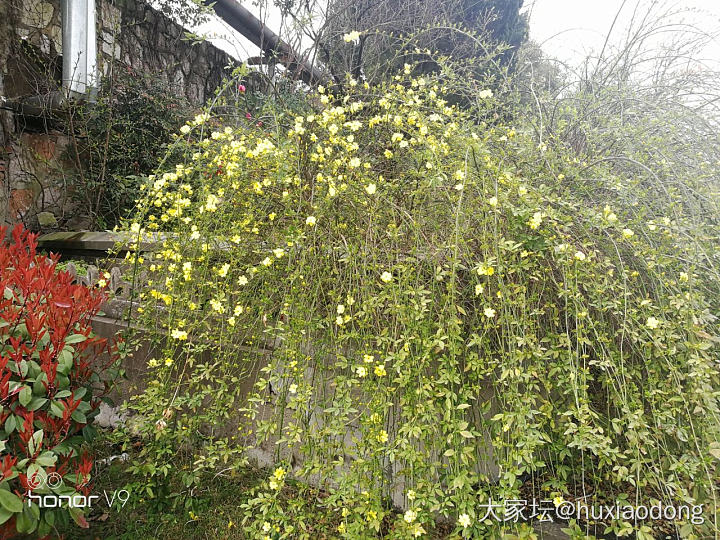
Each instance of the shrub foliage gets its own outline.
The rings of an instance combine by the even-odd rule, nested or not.
[[[155,254],[135,261],[151,271],[139,315],[163,354],[151,360],[148,389],[132,406],[149,420],[142,428],[151,438],[133,467],[152,494],[178,492],[170,480],[178,476],[190,487],[202,469],[234,464],[252,448],[270,448],[279,467],[248,508],[247,532],[285,538],[312,537],[307,520],[280,496],[290,473],[323,489],[321,504],[343,518],[334,533],[350,538],[422,536],[443,520],[464,536],[492,535],[513,524],[482,519],[489,500],[564,497],[571,500],[593,492],[602,500],[705,504],[704,534],[714,527],[718,446],[717,213],[695,211],[717,204],[711,175],[676,178],[694,194],[690,205],[683,189],[664,190],[665,206],[653,204],[661,183],[640,166],[633,174],[619,174],[610,162],[587,163],[561,144],[538,143],[532,130],[505,125],[488,112],[495,106],[491,91],[480,92],[477,110],[464,111],[448,104],[447,78],[411,77],[409,65],[403,74],[376,87],[348,80],[344,96],[321,87],[300,110],[267,104],[265,125],[223,129],[222,119],[203,114],[184,127],[177,143],[186,149],[186,162],[149,180],[137,219],[129,225],[137,240],[162,239]],[[609,525],[617,532],[641,526],[617,520]],[[192,460],[192,468],[178,467],[178,459]]]
[[[85,497],[90,494],[93,459],[83,448],[96,436],[91,420],[97,415],[101,397],[107,392],[114,374],[114,362],[117,357],[106,341],[92,334],[91,319],[98,311],[105,294],[100,290],[74,284],[71,274],[56,269],[58,257],[48,258],[36,252],[36,237],[17,226],[12,232],[12,243],[6,239],[0,245],[0,288],[3,292],[0,301],[0,405],[0,535],[4,538],[16,537],[17,533],[48,535],[54,527],[68,523],[70,516],[79,525],[88,527],[84,515],[87,500],[77,499],[77,504],[68,504],[75,496]],[[36,498],[55,495],[63,503],[55,508],[55,499],[41,507]],[[5,237],[6,228],[0,228],[0,236]]]

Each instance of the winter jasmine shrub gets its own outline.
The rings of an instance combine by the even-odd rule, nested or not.
[[[319,531],[283,493],[289,477],[315,485],[323,494],[318,503],[341,520],[323,534],[351,537],[426,537],[439,522],[449,522],[457,536],[492,537],[515,525],[485,518],[488,502],[528,498],[570,500],[594,492],[601,499],[705,503],[705,525],[677,524],[700,532],[714,529],[718,424],[716,220],[708,218],[699,228],[675,192],[676,203],[654,213],[647,177],[618,178],[611,168],[595,168],[588,179],[585,165],[556,145],[537,145],[529,131],[501,124],[487,113],[495,98],[483,91],[477,110],[463,111],[447,103],[445,81],[413,77],[407,72],[378,87],[348,80],[344,96],[322,86],[300,110],[267,104],[264,127],[224,127],[221,119],[202,114],[181,131],[187,162],[150,179],[131,229],[137,241],[162,237],[158,251],[140,261],[151,274],[142,295],[140,320],[163,354],[150,359],[148,387],[131,405],[145,420],[146,446],[132,467],[150,495],[180,493],[177,482],[192,489],[204,469],[232,468],[260,448],[269,448],[278,468],[247,507],[246,530],[252,537],[313,538]],[[616,527],[641,527],[618,519]]]
[[[116,349],[92,333],[91,322],[105,296],[102,290],[74,284],[71,274],[57,269],[58,256],[46,257],[37,252],[36,237],[18,226],[12,231],[12,242],[5,239],[6,228],[0,228],[0,289],[2,293],[0,300],[0,405],[0,537],[9,538],[25,532],[45,536],[56,526],[67,525],[70,517],[80,526],[88,527],[84,515],[90,505],[92,457],[84,448],[95,437],[96,431],[92,424],[102,397],[108,391],[115,374]]]

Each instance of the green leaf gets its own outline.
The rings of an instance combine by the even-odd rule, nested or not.
[[[89,525],[82,511],[78,508],[74,507],[70,507],[68,510],[72,518],[79,527],[84,528],[89,528]]]
[[[714,442],[710,444],[709,453],[715,458],[720,460],[720,443],[716,442]]]
[[[0,507],[0,525],[4,523],[10,519],[14,513],[9,511],[6,509],[2,507]]]
[[[22,500],[16,495],[10,491],[0,490],[0,506],[11,512],[16,513],[21,512],[23,508]]]
[[[72,334],[65,339],[65,343],[68,344],[73,344],[81,342],[87,340],[87,336],[80,334]]]
[[[23,407],[27,407],[27,405],[31,402],[32,398],[32,389],[28,386],[23,386],[18,395],[19,402]]]
[[[43,429],[41,429],[34,432],[32,437],[28,443],[28,448],[30,455],[34,455],[37,450],[41,448],[44,435]]]
[[[49,451],[45,451],[36,458],[36,463],[41,466],[46,467],[54,466],[57,460],[57,456],[53,452]]]
[[[32,398],[28,406],[27,407],[28,410],[33,411],[37,410],[46,404],[48,400],[47,398],[39,397],[37,397],[37,396]]]
[[[24,507],[22,512],[17,518],[16,525],[17,531],[21,533],[28,534],[32,533],[36,528],[38,524],[38,520],[33,514],[30,507]]]
[[[50,405],[50,413],[59,418],[62,418],[65,407],[65,406],[62,402],[56,401],[52,401]]]
[[[83,424],[87,423],[87,419],[85,415],[85,414],[78,410],[76,410],[72,413],[71,418],[77,422]]]
[[[5,422],[4,427],[5,432],[9,435],[10,434],[16,429],[16,421],[15,416],[11,414],[12,415],[9,415]]]
[[[47,379],[44,373],[37,377],[35,382],[33,384],[33,391],[34,395],[39,396],[44,396],[46,392],[45,386],[42,382]]]

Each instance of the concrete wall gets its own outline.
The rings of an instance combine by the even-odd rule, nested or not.
[[[72,160],[64,159],[71,141],[67,133],[67,121],[53,114],[49,96],[60,88],[62,64],[62,40],[60,0],[1,0],[0,5],[0,223],[22,222],[32,229],[53,229],[56,221],[63,225],[72,213],[67,192],[68,172],[73,166]],[[105,76],[113,69],[129,69],[164,81],[174,95],[183,96],[192,104],[200,106],[214,93],[232,59],[224,52],[207,42],[194,44],[184,39],[185,29],[141,1],[127,0],[97,0],[98,68]],[[21,105],[25,108],[21,114],[18,109]]]

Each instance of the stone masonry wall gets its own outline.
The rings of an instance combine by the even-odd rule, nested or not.
[[[68,174],[74,164],[63,157],[71,141],[64,125],[34,112],[38,103],[50,105],[48,96],[60,89],[62,68],[61,0],[0,0],[0,224],[24,223],[28,228],[48,230],[67,223],[68,215],[73,213],[66,187]],[[165,82],[175,95],[186,97],[191,104],[200,106],[211,97],[222,80],[225,70],[233,61],[226,53],[206,42],[192,44],[183,38],[186,30],[142,1],[128,0],[97,0],[97,27],[98,67],[100,74],[107,75],[110,69],[129,69]],[[27,104],[22,114],[17,110],[20,103]]]

